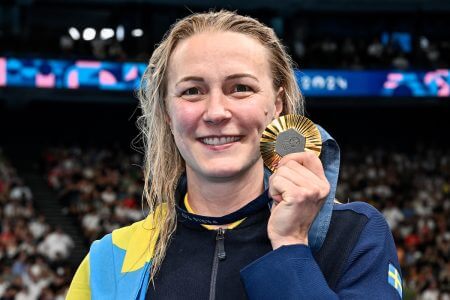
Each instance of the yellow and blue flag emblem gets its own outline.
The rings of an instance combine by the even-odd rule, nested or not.
[[[396,289],[400,296],[401,299],[402,297],[402,280],[400,274],[393,264],[390,263],[389,265],[388,274],[388,283],[394,287]]]

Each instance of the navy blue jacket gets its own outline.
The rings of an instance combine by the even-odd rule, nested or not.
[[[397,299],[401,298],[401,280],[394,242],[388,226],[382,215],[374,208],[366,203],[358,202],[343,204],[334,204],[327,234],[320,248],[316,250],[304,245],[285,246],[273,251],[267,235],[267,224],[270,214],[267,192],[256,199],[251,203],[266,203],[247,216],[246,220],[234,229],[222,232],[220,240],[218,230],[208,230],[199,225],[209,219],[187,213],[181,204],[178,213],[178,225],[154,285],[147,290],[147,299]],[[181,190],[180,197],[185,191]]]

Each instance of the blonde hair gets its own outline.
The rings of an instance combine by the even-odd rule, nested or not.
[[[282,114],[297,113],[303,114],[303,100],[294,74],[292,60],[272,29],[253,18],[236,14],[229,11],[222,10],[218,12],[210,12],[191,15],[175,23],[167,33],[150,58],[149,64],[144,73],[138,95],[143,115],[138,118],[138,126],[141,131],[144,147],[144,188],[143,195],[149,206],[149,210],[158,216],[159,236],[153,253],[151,277],[152,279],[161,266],[172,234],[176,228],[176,216],[174,191],[179,178],[185,170],[185,163],[177,149],[167,121],[166,105],[165,101],[167,85],[167,74],[170,56],[179,42],[196,34],[208,31],[214,31],[223,32],[227,31],[240,33],[258,40],[268,51],[275,91],[283,87],[283,107]]]

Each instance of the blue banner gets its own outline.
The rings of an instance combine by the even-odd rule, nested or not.
[[[0,57],[0,87],[26,87],[35,88],[86,89],[128,91],[136,90],[139,86],[141,77],[147,64],[126,62],[124,63],[80,60],[26,59]],[[302,91],[305,96],[334,97],[450,97],[450,84],[449,69],[439,69],[426,71],[356,71],[334,70],[310,70],[296,71],[297,80]]]
[[[450,78],[448,69],[439,69],[441,70],[421,71],[351,71],[329,70],[314,70],[296,71],[297,79],[302,91],[306,96],[337,97],[343,96],[348,97],[356,96],[377,97],[450,97]]]
[[[83,89],[116,90],[126,91],[135,89],[139,86],[142,75],[147,65],[140,63],[120,63],[79,60],[73,61],[45,59],[30,59],[0,58],[0,86],[46,88]]]

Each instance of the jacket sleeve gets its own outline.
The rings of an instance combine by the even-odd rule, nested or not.
[[[90,271],[89,266],[89,253],[83,260],[77,270],[72,281],[65,300],[84,300],[91,299],[91,295],[89,281],[89,275]]]
[[[362,231],[357,243],[344,263],[343,271],[335,290],[330,289],[319,266],[315,260],[309,247],[304,245],[296,245],[284,246],[267,254],[244,268],[240,273],[249,299],[383,299],[401,299],[402,291],[400,271],[394,242],[389,227],[381,214],[372,207],[369,215],[369,219]]]

